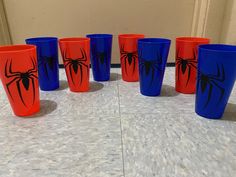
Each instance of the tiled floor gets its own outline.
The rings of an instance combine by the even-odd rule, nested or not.
[[[60,70],[61,78],[61,89],[51,92],[41,92],[41,112],[34,118],[18,118],[13,116],[2,87],[0,89],[0,177],[152,177],[156,176],[165,177],[235,177],[236,171],[236,88],[234,89],[224,116],[222,120],[210,120],[199,117],[194,112],[194,95],[185,95],[176,93],[174,87],[174,68],[167,68],[161,97],[145,97],[139,94],[139,83],[127,83],[121,80],[120,69],[112,69],[112,77],[110,82],[99,83],[91,81],[91,90],[87,93],[72,93],[68,90],[64,70]]]

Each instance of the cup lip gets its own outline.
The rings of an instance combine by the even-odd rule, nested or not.
[[[58,38],[56,37],[34,37],[32,38],[28,38],[24,41],[29,42],[43,43],[46,42],[55,41],[56,40],[57,42]]]
[[[59,41],[61,43],[65,43],[63,42],[68,43],[75,43],[87,41],[90,41],[90,38],[84,37],[68,37],[64,38],[60,38]]]
[[[202,44],[204,45],[199,45],[199,49],[208,51],[217,52],[221,52],[230,53],[228,52],[232,53],[236,53],[236,45],[222,44]]]
[[[86,37],[89,38],[110,38],[114,36],[112,34],[98,33],[94,33],[92,34],[87,34]]]
[[[0,54],[3,53],[11,53],[24,52],[29,51],[33,49],[37,50],[36,49],[36,46],[35,45],[25,44],[20,44],[16,45],[10,45],[0,46]]]
[[[180,42],[193,43],[208,42],[210,42],[210,40],[211,39],[202,37],[188,36],[180,36],[182,37],[177,37],[176,40],[176,42]]]
[[[143,34],[139,33],[135,34],[137,33],[126,33],[122,34],[119,34],[118,37],[121,38],[143,38],[146,36]]]
[[[167,44],[171,43],[171,40],[166,38],[142,38],[144,39],[140,39],[139,38],[138,43],[153,44]]]

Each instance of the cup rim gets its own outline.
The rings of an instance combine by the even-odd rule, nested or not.
[[[153,44],[167,44],[171,43],[171,40],[166,38],[142,38],[144,39],[140,39],[139,38],[138,43]]]
[[[118,37],[121,38],[144,38],[145,36],[146,35],[140,33],[134,34],[136,33],[132,33],[128,34],[130,33],[126,33],[124,34],[119,34]]]
[[[197,37],[185,36],[181,36],[183,37],[178,37],[176,38],[176,42],[184,42],[189,43],[204,42],[210,42],[210,39],[209,38]]]
[[[89,38],[109,38],[113,36],[112,34],[107,34],[99,33],[95,33],[93,34],[87,34],[86,37]]]
[[[36,46],[34,45],[24,44],[20,44],[18,45],[10,45],[0,46],[0,53],[13,53],[29,51],[33,49],[36,49]]]
[[[64,42],[69,43],[75,43],[87,41],[90,41],[90,38],[84,37],[67,37],[65,38],[60,38],[59,41],[60,43]]]
[[[35,42],[40,43],[54,41],[59,39],[56,37],[34,37],[32,38],[28,38],[24,41],[29,42]]]
[[[222,52],[227,52],[225,53],[230,52],[236,53],[236,45],[222,44],[205,44],[203,45],[199,45],[199,49],[205,50],[207,51]]]

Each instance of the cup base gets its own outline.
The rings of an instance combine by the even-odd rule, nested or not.
[[[197,115],[198,115],[204,118],[209,119],[221,119],[223,115],[215,116],[210,115],[206,115],[206,114],[195,111]]]
[[[89,91],[89,87],[88,89],[79,89],[73,90],[75,89],[70,89],[70,91],[75,93],[82,92],[88,92]]]
[[[149,93],[145,93],[141,92],[141,93],[143,96],[154,97],[160,96],[160,93],[155,94]]]
[[[58,89],[59,87],[59,85],[51,88],[41,88],[40,86],[40,90],[43,91],[53,91]]]
[[[175,91],[183,94],[195,94],[197,92],[195,91],[184,91],[180,89],[176,89],[178,88],[174,89],[177,90]]]
[[[27,113],[24,114],[16,113],[14,111],[14,115],[18,117],[25,118],[33,118],[31,117],[40,111],[40,107],[39,107],[36,109],[32,110]]]
[[[106,79],[108,78],[104,79],[94,79],[94,81],[101,82],[105,82],[110,80],[110,78]]]
[[[123,81],[128,82],[138,82],[140,80],[130,80],[124,79],[122,78]]]

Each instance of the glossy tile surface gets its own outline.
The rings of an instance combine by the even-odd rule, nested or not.
[[[120,69],[112,69],[111,82],[94,82],[91,75],[91,87],[88,93],[70,93],[66,80],[64,69],[60,69],[61,86],[59,90],[48,92],[40,91],[41,111],[32,118],[18,118],[13,115],[2,87],[0,87],[0,176],[7,177],[20,177],[24,176],[37,177],[62,177],[66,176],[97,177],[143,177],[164,176],[177,177],[187,176],[206,177],[210,176],[223,177],[234,177],[236,173],[236,86],[234,89],[222,120],[209,120],[197,116],[194,111],[195,100],[194,95],[185,95],[175,92],[174,85],[174,67],[166,69],[161,97],[146,97],[139,94],[139,82],[129,83],[121,80]]]

